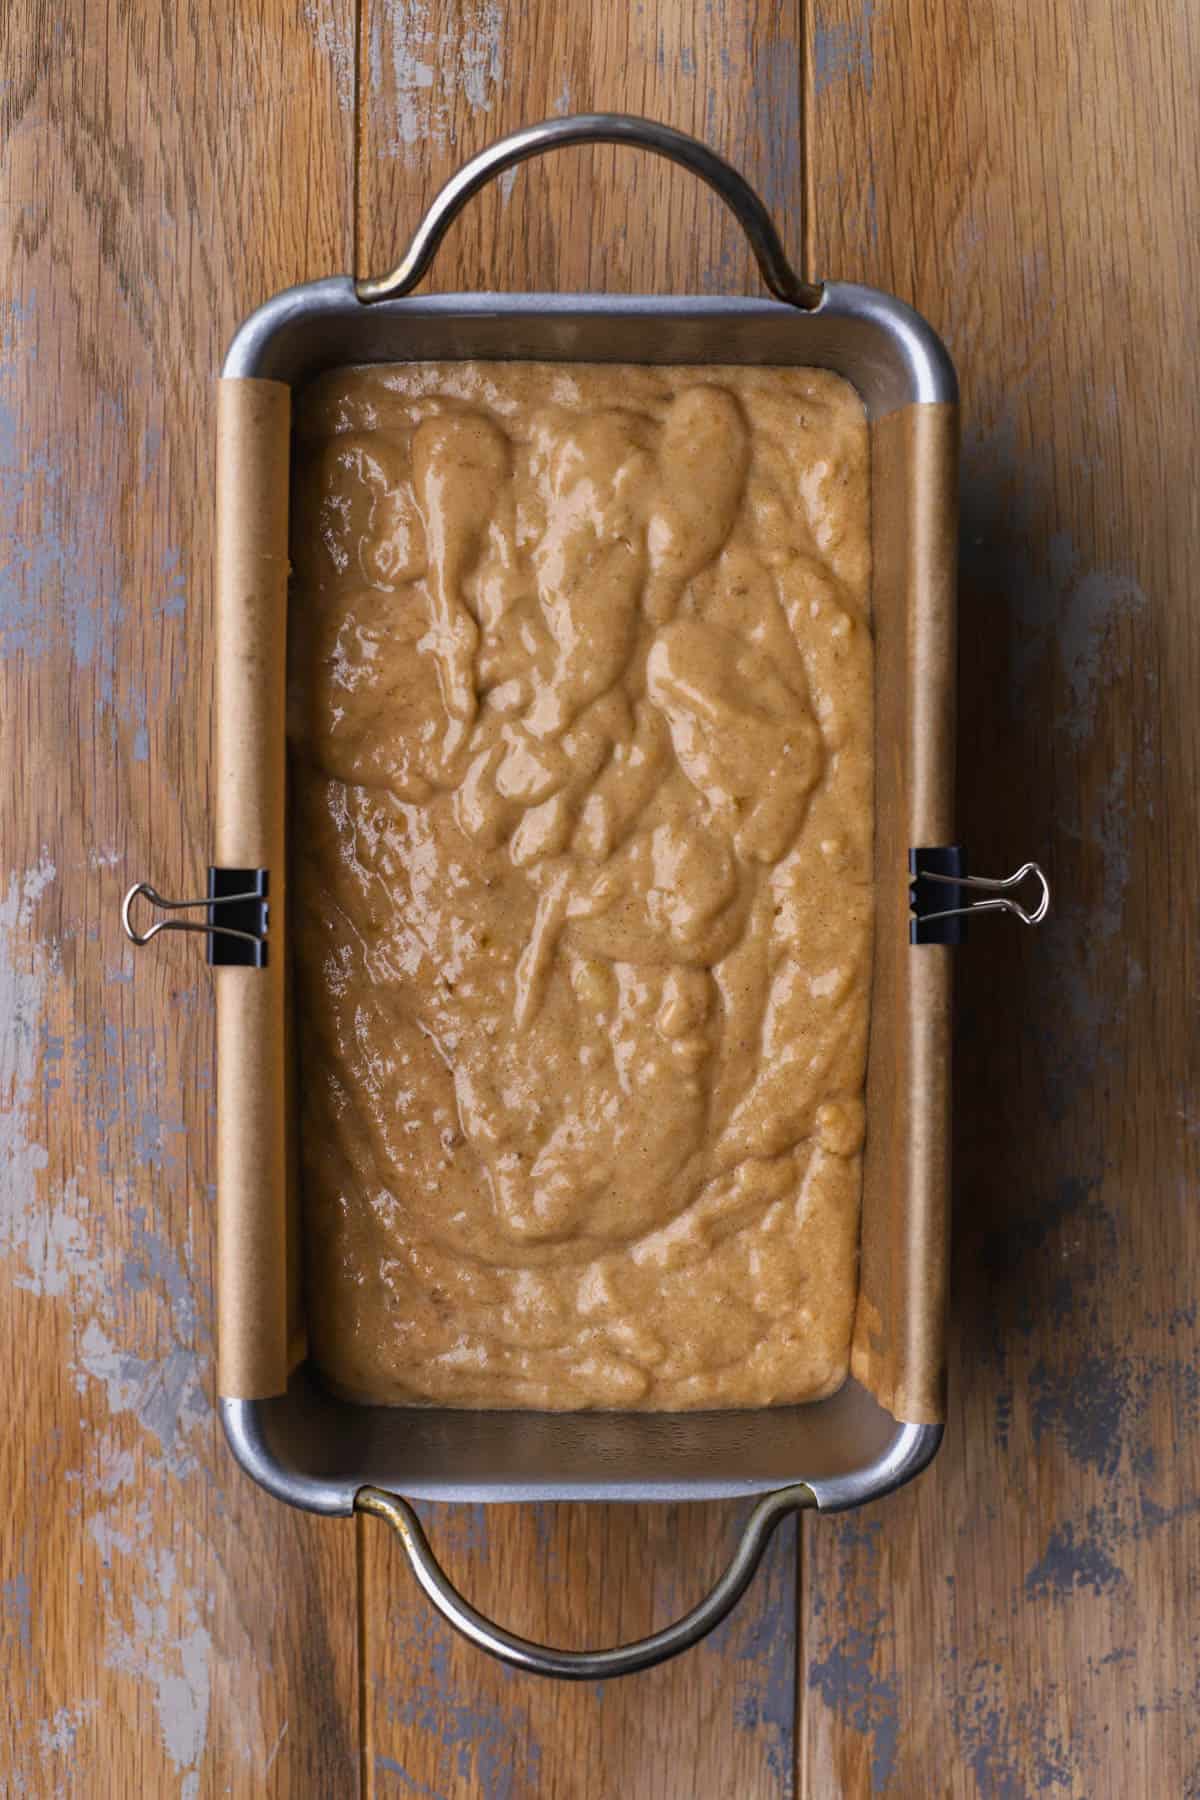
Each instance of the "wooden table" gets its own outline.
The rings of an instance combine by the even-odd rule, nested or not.
[[[1200,1365],[1197,1361],[1196,697],[1200,692],[1196,184],[1200,12],[1165,0],[724,0],[512,0],[246,0],[242,5],[9,0],[0,12],[0,510],[0,1377],[3,1381],[0,1636],[9,1707],[0,1720],[0,1788],[12,1794],[554,1796],[1123,1796],[1200,1796]],[[119,934],[118,899],[132,878],[190,892],[209,858],[213,375],[237,319],[284,283],[389,264],[435,185],[460,160],[519,121],[597,106],[646,112],[704,136],[764,192],[804,272],[865,280],[910,298],[946,335],[965,389],[959,824],[980,868],[1001,871],[1034,854],[1050,869],[1057,911],[1040,935],[994,921],[961,956],[951,1410],[945,1450],[916,1487],[859,1515],[785,1528],[733,1622],[680,1663],[607,1688],[539,1684],[493,1666],[429,1617],[382,1526],[294,1515],[252,1489],[226,1454],[213,1414],[212,997],[202,958],[188,939],[136,959]],[[577,152],[520,173],[474,206],[437,263],[436,285],[754,291],[746,250],[710,196],[681,174],[618,151]],[[687,1603],[718,1570],[741,1507],[429,1509],[452,1574],[514,1628],[573,1644],[639,1634]]]

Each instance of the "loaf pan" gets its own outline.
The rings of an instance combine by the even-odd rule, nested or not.
[[[319,1513],[379,1512],[399,1529],[422,1586],[458,1628],[505,1661],[536,1672],[580,1678],[626,1673],[681,1651],[719,1620],[746,1586],[773,1525],[799,1506],[832,1513],[878,1498],[924,1469],[942,1438],[950,1079],[951,943],[962,933],[958,886],[969,879],[953,837],[957,383],[947,352],[925,320],[892,296],[846,282],[807,286],[793,275],[762,204],[736,173],[698,142],[642,119],[596,115],[552,120],[499,143],[465,166],[436,200],[398,271],[380,282],[326,279],[277,294],[241,325],[228,352],[219,389],[216,835],[204,930],[216,971],[218,1034],[219,1376],[223,1427],[241,1467],[278,1500]],[[859,1293],[849,1378],[837,1395],[815,1404],[706,1414],[533,1413],[360,1406],[330,1397],[305,1361],[287,1052],[288,980],[285,720],[288,509],[292,395],[323,371],[343,364],[470,359],[819,366],[855,386],[869,416],[876,682],[876,910]],[[772,298],[626,297],[557,294],[412,296],[456,210],[485,182],[524,158],[560,144],[599,140],[631,144],[681,162],[718,191],[745,227]],[[640,1643],[598,1652],[558,1652],[524,1642],[481,1618],[442,1576],[408,1501],[701,1500],[762,1495],[723,1579],[691,1615]]]

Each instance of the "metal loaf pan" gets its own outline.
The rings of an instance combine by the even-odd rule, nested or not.
[[[952,804],[957,391],[954,369],[937,335],[908,305],[867,287],[834,282],[811,288],[792,274],[762,204],[736,173],[699,143],[644,120],[595,115],[550,121],[502,142],[465,167],[439,196],[396,274],[378,283],[332,278],[278,293],[241,325],[223,366],[219,445],[217,850],[209,895],[253,890],[239,905],[242,940],[226,937],[236,906],[217,897],[206,914],[211,960],[259,964],[217,969],[221,1414],[232,1452],[254,1481],[288,1504],[327,1514],[375,1510],[399,1528],[423,1588],[462,1631],[509,1662],[547,1674],[596,1677],[642,1668],[695,1642],[738,1598],[776,1521],[799,1506],[834,1512],[880,1497],[921,1471],[941,1438],[950,1049],[950,948],[952,927],[914,931],[909,851],[950,844]],[[860,1291],[851,1376],[835,1397],[807,1406],[688,1415],[491,1413],[356,1406],[331,1398],[304,1362],[284,1042],[287,1005],[286,844],[283,702],[286,630],[287,482],[291,392],[338,364],[465,358],[694,364],[817,365],[840,373],[858,389],[870,419],[877,691],[877,898]],[[634,144],[683,163],[718,190],[745,227],[774,299],[465,294],[410,297],[456,210],[492,175],[550,146],[596,139]],[[447,1584],[406,1500],[690,1500],[764,1494],[723,1581],[690,1616],[639,1644],[591,1654],[544,1650],[489,1625]]]

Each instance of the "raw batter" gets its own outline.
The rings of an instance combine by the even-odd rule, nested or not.
[[[309,388],[299,408],[290,691],[296,957],[310,1346],[338,1390],[374,1400],[493,1407],[683,1409],[815,1400],[843,1382],[854,1306],[872,920],[873,657],[869,625],[868,441],[862,406],[848,384],[820,370],[456,363],[339,370]]]

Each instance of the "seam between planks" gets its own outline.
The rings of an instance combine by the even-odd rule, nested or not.
[[[800,50],[798,75],[801,128],[801,186],[803,213],[800,236],[802,265],[801,278],[809,282],[819,281],[822,277],[816,266],[816,214],[814,184],[814,160],[812,152],[812,124],[815,87],[813,68],[814,52],[812,41],[814,0],[797,0]]]
[[[368,0],[355,0],[353,133],[352,202],[352,242],[353,272],[356,278],[362,278],[370,272],[364,268],[363,255],[365,226],[363,216],[364,170],[366,125],[363,98],[367,83],[364,79],[364,58],[370,54],[365,29],[365,14]]]
[[[352,1520],[355,1537],[355,1601],[357,1617],[359,1761],[359,1786],[360,1800],[374,1800],[375,1787],[374,1722],[369,1701],[370,1690],[368,1672],[371,1651],[369,1617],[367,1604],[365,1530],[368,1523],[362,1514],[355,1513]]]

